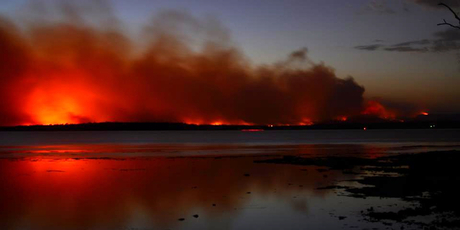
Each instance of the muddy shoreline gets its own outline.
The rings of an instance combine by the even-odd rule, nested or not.
[[[411,154],[405,154],[381,157],[370,159],[354,157],[340,157],[306,158],[295,156],[286,156],[265,160],[253,161],[257,163],[284,164],[310,166],[321,166],[327,168],[323,170],[339,170],[346,174],[354,174],[359,177],[347,182],[357,182],[358,186],[347,186],[339,185],[342,181],[317,189],[327,189],[343,191],[344,195],[360,199],[374,197],[382,199],[389,198],[396,198],[406,201],[414,202],[416,206],[408,208],[402,208],[397,211],[379,211],[378,207],[371,207],[361,211],[363,219],[370,222],[381,222],[391,226],[395,223],[423,228],[438,229],[460,228],[460,210],[459,201],[460,187],[456,186],[460,183],[460,151],[439,151]],[[414,220],[414,219],[428,217],[433,219],[427,222]]]

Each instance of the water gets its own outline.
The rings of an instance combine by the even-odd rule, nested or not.
[[[268,131],[255,133],[236,131],[173,131],[131,132],[0,132],[0,225],[0,229],[307,229],[322,229],[389,228],[382,223],[363,221],[360,211],[373,207],[379,207],[383,210],[395,210],[394,202],[398,204],[398,208],[409,207],[414,204],[398,199],[380,199],[376,198],[360,199],[344,196],[345,191],[319,188],[340,182],[345,183],[360,176],[316,166],[286,165],[254,163],[254,161],[275,158],[282,155],[321,156],[345,156],[349,155],[372,158],[398,153],[460,148],[460,130],[319,130],[315,131]],[[396,222],[391,228],[401,228]]]
[[[275,131],[253,132],[231,131],[91,131],[69,132],[0,132],[0,146],[35,145],[55,145],[78,144],[235,144],[254,145],[258,144],[267,145],[294,144],[397,144],[425,144],[460,143],[460,130],[454,129],[425,129],[423,130],[309,130],[295,130]]]

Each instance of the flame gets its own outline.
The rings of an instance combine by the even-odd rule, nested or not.
[[[368,101],[366,106],[363,112],[361,113],[364,115],[369,115],[376,116],[383,119],[389,119],[394,120],[396,117],[396,113],[386,108],[380,103],[376,101]]]
[[[366,107],[363,114],[372,114],[391,119],[396,115],[376,102],[371,102],[365,107],[363,95],[364,89],[351,78],[341,79],[336,76],[334,69],[322,63],[317,64],[309,61],[306,48],[295,51],[284,60],[270,65],[251,65],[243,53],[224,39],[230,37],[226,30],[190,15],[176,16],[185,12],[165,12],[152,23],[160,28],[146,29],[145,44],[139,44],[118,28],[109,29],[78,22],[52,22],[44,24],[18,25],[6,20],[0,19],[0,99],[0,125],[60,124],[98,122],[181,122],[189,124],[234,125],[308,125],[337,118],[342,121],[359,114]],[[196,44],[188,44],[188,34],[184,31],[191,32],[190,36],[206,34],[210,35],[198,43],[204,48],[196,50]],[[181,25],[172,27],[167,23],[177,23]],[[72,16],[82,13],[76,9]]]
[[[212,122],[211,125],[216,126],[220,126],[224,124],[223,122],[219,121],[214,121],[216,122]]]
[[[340,116],[336,118],[336,120],[341,121],[347,121],[348,119],[348,117],[344,116]]]

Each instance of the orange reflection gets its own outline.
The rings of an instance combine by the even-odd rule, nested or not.
[[[190,218],[194,214],[198,213],[201,218],[207,218],[209,225],[221,226],[213,221],[238,215],[252,198],[287,200],[294,210],[307,205],[307,200],[291,198],[303,194],[310,194],[314,196],[324,196],[330,191],[315,189],[345,176],[335,171],[326,172],[326,178],[312,166],[307,173],[301,171],[302,166],[255,164],[252,157],[238,158],[159,158],[125,159],[48,159],[38,157],[19,160],[0,160],[0,178],[2,185],[0,192],[0,202],[3,207],[0,211],[0,228],[5,229],[15,229],[27,223],[35,229],[86,229],[103,226],[108,229],[120,228],[120,226],[155,228],[168,228],[176,226],[180,217]],[[140,218],[140,223],[131,221],[133,217]]]

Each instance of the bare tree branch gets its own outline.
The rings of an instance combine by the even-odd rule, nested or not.
[[[457,14],[452,8],[447,5],[443,3],[440,3],[437,5],[444,6],[449,9],[458,21],[459,21],[459,25],[460,25],[460,18]],[[437,24],[438,26],[442,25],[446,25],[450,26],[454,28],[460,29],[460,26],[458,26],[452,25],[454,24],[448,23],[444,18],[443,21],[444,21],[443,23],[439,23]]]
[[[443,23],[439,23],[437,24],[438,26],[442,25],[446,25],[450,26],[454,28],[460,29],[460,26],[455,26],[447,22],[446,21],[445,19]]]

